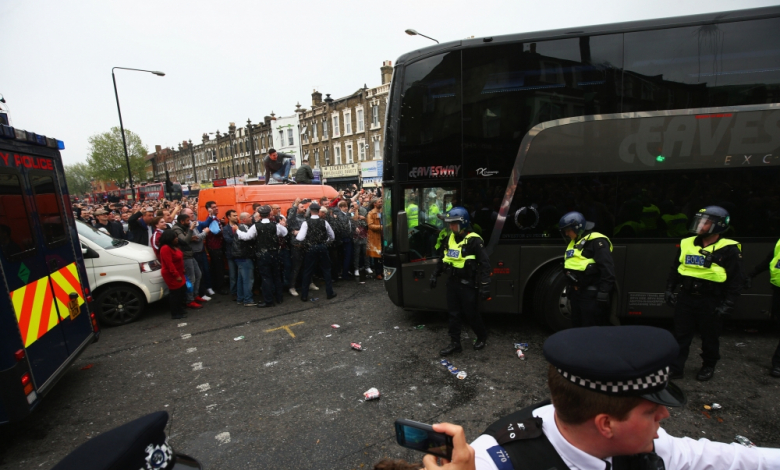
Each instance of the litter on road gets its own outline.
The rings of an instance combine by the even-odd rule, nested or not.
[[[332,324],[331,327],[332,328],[336,329],[340,328],[340,325],[336,324]]]
[[[364,396],[366,401],[378,399],[380,398],[380,393],[377,389],[372,387],[364,393]]]
[[[754,443],[753,443],[747,438],[743,436],[739,435],[738,434],[735,438],[735,442],[736,442],[746,447],[756,447]]]
[[[517,349],[516,352],[517,357],[522,360],[525,360],[525,356],[523,350],[519,349]]]
[[[239,341],[245,339],[245,336],[239,336],[235,338],[234,337],[234,341]]]
[[[464,371],[459,371],[456,375],[457,378],[461,380],[463,380],[467,377],[467,373]]]
[[[746,343],[738,342],[740,343],[735,343],[735,346],[738,347],[742,347],[746,346]]]
[[[524,351],[528,350],[529,346],[529,344],[527,343],[514,343],[514,348],[517,349]]]
[[[425,325],[416,325],[418,326],[414,326],[413,329],[421,330],[425,328]]]
[[[351,344],[351,348],[357,351],[363,351],[363,348],[361,344],[359,343],[352,342]]]
[[[179,328],[187,326],[187,323],[179,323],[178,326]]]
[[[92,368],[93,366],[93,364],[88,364],[80,368],[80,370],[87,370]]]

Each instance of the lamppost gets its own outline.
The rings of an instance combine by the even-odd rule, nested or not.
[[[192,159],[192,175],[193,183],[195,183],[199,180],[197,178],[196,167],[195,158],[193,146],[191,139],[188,142],[191,155]]]
[[[422,34],[413,29],[408,29],[404,31],[406,32],[405,33],[411,36],[418,35],[426,38],[436,42],[439,45],[439,41],[435,39]]]
[[[134,201],[136,199],[131,170],[127,148],[121,112],[114,70],[117,69],[152,73],[158,76],[165,76],[165,73],[158,71],[154,71],[139,69],[120,67],[112,67],[112,77],[120,123],[120,128],[122,139],[128,174],[128,178],[132,196]]]

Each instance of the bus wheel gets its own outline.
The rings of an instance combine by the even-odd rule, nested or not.
[[[571,311],[569,302],[566,291],[566,281],[563,269],[561,265],[554,265],[542,274],[535,288],[533,305],[535,317],[540,320],[544,319],[542,323],[554,331],[559,331],[571,327]]]
[[[100,293],[96,299],[96,313],[101,324],[107,326],[119,326],[137,320],[143,312],[145,305],[145,299],[142,293],[135,288],[130,286],[121,285],[108,288]]]

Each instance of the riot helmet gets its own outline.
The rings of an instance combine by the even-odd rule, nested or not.
[[[719,206],[707,206],[696,213],[693,217],[689,228],[689,232],[697,235],[718,234],[725,232],[729,228],[730,218],[729,213],[723,208]]]
[[[559,221],[559,229],[563,238],[567,242],[571,240],[569,236],[565,233],[568,228],[572,230],[576,233],[576,238],[580,238],[585,231],[592,230],[595,224],[591,222],[586,221],[584,215],[575,211],[564,214]]]
[[[448,224],[456,222],[460,223],[459,224],[459,231],[463,230],[470,226],[470,217],[468,212],[465,208],[460,206],[456,206],[451,209],[444,217],[444,221]]]

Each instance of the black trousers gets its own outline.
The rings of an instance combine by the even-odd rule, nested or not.
[[[772,299],[772,316],[776,323],[780,326],[780,287],[772,285],[772,290],[773,294]],[[780,341],[772,358],[773,367],[780,367]]]
[[[184,305],[186,301],[186,297],[187,291],[186,285],[185,285],[177,289],[169,289],[169,295],[170,309],[172,318],[180,318],[185,313],[184,309]]]
[[[272,252],[265,252],[256,256],[255,263],[256,268],[259,276],[262,280],[262,293],[265,304],[273,304],[275,301],[281,304],[283,295],[282,264],[278,253]]]
[[[299,289],[301,286],[302,269],[306,251],[302,245],[291,245],[291,272],[289,282],[289,287],[293,287]]]
[[[596,299],[598,291],[580,287],[578,290],[573,285],[568,285],[566,292],[570,301],[572,325],[573,327],[608,326],[608,314],[609,302],[598,302]]]
[[[679,346],[679,353],[671,368],[673,372],[682,372],[690,350],[690,345],[698,328],[702,342],[702,352],[701,356],[704,366],[714,367],[720,358],[719,351],[719,338],[722,328],[722,319],[715,313],[715,309],[723,300],[711,295],[695,295],[682,290],[677,296],[677,302],[674,314],[674,334]]]
[[[304,297],[308,296],[309,288],[315,268],[318,264],[322,271],[326,286],[326,292],[328,296],[333,296],[333,291],[331,273],[331,262],[326,245],[321,244],[310,246],[305,256],[304,265],[303,277],[300,296]]]
[[[216,249],[212,250],[209,250],[211,279],[212,283],[212,289],[220,294],[224,286],[225,264],[224,252],[220,249]]]
[[[460,279],[450,277],[447,282],[447,293],[446,293],[449,324],[449,335],[452,341],[456,343],[460,342],[462,320],[465,319],[471,326],[478,339],[484,341],[487,335],[481,316],[477,309],[477,290],[472,286],[461,283]]]

